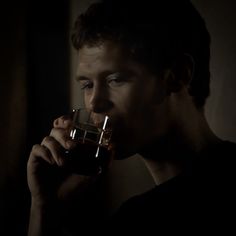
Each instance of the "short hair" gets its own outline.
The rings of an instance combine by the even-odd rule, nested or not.
[[[210,74],[209,70],[210,50],[210,36],[203,18],[189,0],[162,0],[152,1],[148,0],[140,2],[141,1],[117,0],[102,0],[104,1],[92,4],[83,14],[79,15],[74,25],[72,36],[72,42],[74,47],[78,50],[85,45],[90,46],[98,45],[108,40],[116,42],[125,47],[135,60],[146,65],[150,69],[156,72],[159,72],[169,67],[181,56],[188,53],[194,60],[195,65],[193,77],[189,89],[189,93],[193,98],[196,107],[203,107],[209,94],[209,90]]]

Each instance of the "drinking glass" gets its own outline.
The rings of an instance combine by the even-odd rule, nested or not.
[[[94,113],[90,112],[85,108],[81,108],[73,110],[72,115],[73,126],[70,132],[71,139],[77,141],[76,147],[70,150],[66,150],[65,154],[66,156],[66,162],[65,166],[69,171],[85,175],[89,175],[101,173],[103,169],[109,161],[111,156],[111,152],[109,149],[110,140],[112,131],[110,127],[108,126],[109,122],[109,116],[100,117],[98,122],[94,117]]]

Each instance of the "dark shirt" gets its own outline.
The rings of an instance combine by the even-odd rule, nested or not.
[[[223,235],[229,235],[225,232],[232,232],[235,221],[235,177],[236,173],[234,163],[234,159],[236,156],[236,144],[226,141],[220,144],[209,148],[196,155],[181,174],[173,178],[143,194],[131,198],[125,202],[115,214],[110,223],[112,231],[118,234],[128,232],[139,233],[145,230],[145,235],[162,235],[174,232],[177,235],[185,234],[190,235],[214,235],[215,233]],[[159,232],[159,234],[152,233]]]

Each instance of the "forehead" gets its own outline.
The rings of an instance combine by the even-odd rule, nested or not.
[[[79,51],[78,62],[78,66],[81,71],[86,70],[98,69],[98,68],[102,69],[106,68],[119,67],[124,61],[126,57],[124,56],[124,52],[121,48],[121,47],[113,43],[111,43],[107,42],[97,46],[88,46],[86,45],[82,47]]]
[[[77,71],[77,77],[82,75],[83,76],[95,76],[106,71],[128,71],[132,72],[136,74],[140,74],[144,72],[148,72],[144,65],[141,65],[137,62],[131,59],[128,53],[118,44],[110,42],[105,42],[100,45],[96,46],[90,46],[84,45],[79,51]]]

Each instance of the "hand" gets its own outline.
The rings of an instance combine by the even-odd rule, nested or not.
[[[85,176],[73,173],[69,173],[64,170],[65,160],[64,153],[65,149],[73,149],[77,144],[76,142],[70,139],[69,135],[70,129],[72,126],[72,121],[68,117],[62,116],[54,121],[53,128],[50,133],[50,135],[44,138],[41,144],[34,145],[30,154],[27,166],[27,173],[28,185],[31,192],[32,199],[39,205],[46,204],[49,202],[61,201],[65,201],[77,194],[83,193],[87,187],[97,179],[98,175],[90,176]]]

